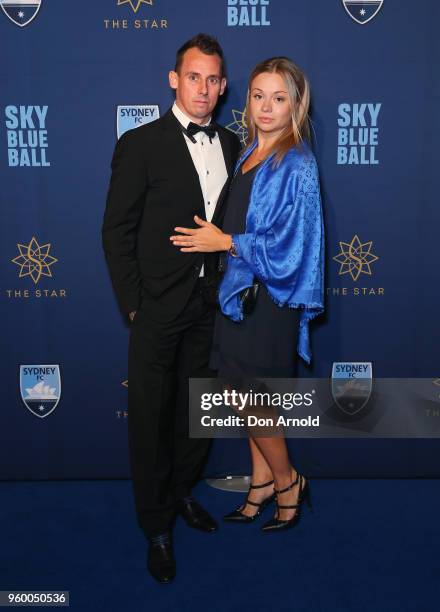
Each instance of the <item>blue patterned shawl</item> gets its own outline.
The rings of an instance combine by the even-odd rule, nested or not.
[[[222,312],[234,321],[242,321],[243,314],[239,298],[241,292],[252,285],[254,276],[263,282],[273,301],[279,306],[286,306],[301,309],[297,352],[308,364],[312,360],[309,337],[309,321],[323,311],[324,234],[317,165],[313,154],[305,144],[298,148],[290,149],[276,168],[272,167],[273,155],[264,161],[255,174],[247,213],[245,233],[232,235],[239,257],[228,256],[227,268],[220,287],[219,298]],[[236,165],[235,174],[257,144],[257,140]]]

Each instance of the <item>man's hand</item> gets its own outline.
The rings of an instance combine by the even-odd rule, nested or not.
[[[135,316],[137,311],[134,311],[130,312],[128,316],[129,316],[130,322],[133,322]]]
[[[179,232],[184,235],[176,235],[169,237],[174,245],[182,247],[180,252],[207,252],[228,251],[231,247],[232,243],[232,239],[231,235],[223,233],[217,226],[200,218],[196,215],[194,219],[197,224],[201,228],[194,229],[178,227],[174,228],[176,232]]]

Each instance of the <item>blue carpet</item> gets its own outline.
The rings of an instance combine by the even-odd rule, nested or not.
[[[174,531],[177,577],[171,585],[158,585],[147,573],[145,562],[146,545],[135,521],[130,481],[0,482],[1,518],[0,590],[70,590],[70,609],[84,611],[202,611],[383,612],[433,612],[439,609],[440,583],[440,518],[440,489],[436,480],[311,480],[314,513],[309,513],[306,505],[297,528],[284,534],[266,535],[258,531],[262,521],[246,526],[222,524],[219,533],[204,534],[191,530],[179,518]],[[200,482],[194,494],[217,518],[232,509],[244,498],[242,494],[220,492]],[[267,508],[263,520],[270,517],[272,510]]]

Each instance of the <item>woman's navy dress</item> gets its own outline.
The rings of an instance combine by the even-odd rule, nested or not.
[[[252,313],[245,315],[243,320],[237,323],[224,316],[220,311],[216,318],[210,367],[218,371],[218,377],[248,378],[253,376],[266,377],[292,377],[295,371],[299,318],[299,312],[295,309],[277,306],[270,297],[264,285],[260,284],[255,307]],[[253,180],[259,166],[256,166],[244,174],[239,170],[231,183],[223,229],[224,233],[245,233],[248,204]]]

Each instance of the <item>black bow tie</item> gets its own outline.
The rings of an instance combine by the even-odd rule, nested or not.
[[[187,127],[184,131],[188,136],[192,142],[196,142],[194,135],[201,131],[206,134],[209,138],[209,139],[212,144],[212,138],[214,138],[216,134],[217,130],[215,124],[211,124],[206,126],[203,126],[190,122]]]

